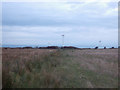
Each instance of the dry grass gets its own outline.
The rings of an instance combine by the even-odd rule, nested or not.
[[[48,50],[32,49],[3,49],[3,73],[3,88],[8,87],[51,87],[49,86],[50,84],[52,88],[54,85],[58,86],[59,81],[55,75],[49,71],[54,67],[54,64],[57,65],[55,59],[54,62],[53,62],[49,60],[53,58],[49,57],[57,54],[56,50]],[[52,87],[51,83],[51,79],[54,82],[56,82]],[[38,85],[35,83],[37,80]]]
[[[78,87],[79,88],[117,88],[118,78],[118,61],[117,63],[118,57],[118,49],[95,50],[68,50],[59,50],[39,49],[3,49],[3,54],[2,52],[3,60],[3,73],[2,71],[3,77],[3,88],[30,88],[67,88],[69,87],[74,88]]]
[[[101,49],[103,50],[75,50],[74,53],[70,52],[69,53],[70,57],[71,55],[73,59],[76,60],[78,60],[76,61],[82,65],[80,66],[83,66],[85,68],[90,68],[88,69],[92,70],[96,72],[105,73],[115,76],[113,77],[117,77],[118,75],[118,49],[105,49],[107,50]]]

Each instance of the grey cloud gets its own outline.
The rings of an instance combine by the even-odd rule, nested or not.
[[[80,8],[70,11],[68,10],[71,9],[75,6],[73,6],[68,4],[68,5],[64,3],[59,4],[53,3],[3,3],[3,11],[2,13],[3,17],[2,21],[3,25],[8,25],[15,26],[13,25],[22,26],[72,26],[70,25],[77,26],[81,25],[92,26],[97,26],[104,27],[117,28],[117,18],[115,17],[102,17],[101,15],[97,15],[97,17],[94,16],[94,12],[92,13],[90,13],[94,10],[96,12],[101,12],[98,7],[95,6],[97,5],[91,5],[85,6],[79,9]],[[78,6],[82,5],[81,3],[76,5],[78,5]],[[84,12],[85,10],[90,11],[88,12]],[[93,6],[92,7],[92,8],[89,7]],[[110,23],[111,21],[112,23],[112,24]],[[67,8],[69,9],[66,9]]]

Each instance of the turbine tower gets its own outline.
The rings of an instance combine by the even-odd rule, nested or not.
[[[100,48],[101,44],[101,40],[98,42],[100,43],[99,46]]]
[[[64,35],[62,35],[62,45],[64,48]]]

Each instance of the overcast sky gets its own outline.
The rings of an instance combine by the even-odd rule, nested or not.
[[[6,2],[2,3],[2,9],[3,37],[3,45],[40,45],[44,46],[49,45],[57,45],[61,46],[62,44],[62,37],[61,35],[65,34],[65,45],[72,45],[80,47],[86,47],[105,46],[109,47],[113,46],[117,47],[118,45],[118,3],[116,2],[61,2],[57,1],[59,2]],[[100,39],[102,41],[100,45],[99,43]]]

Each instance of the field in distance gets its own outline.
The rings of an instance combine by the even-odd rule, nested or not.
[[[8,48],[10,49],[3,49],[2,56],[2,76],[3,74],[2,80],[3,88],[117,88],[118,86],[118,49],[87,49],[83,50],[75,49],[28,49],[12,49]]]

